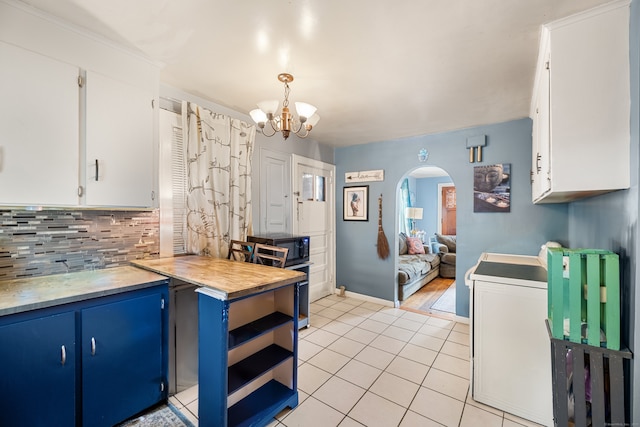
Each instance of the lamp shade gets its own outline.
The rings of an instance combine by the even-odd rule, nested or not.
[[[269,114],[275,114],[278,108],[279,102],[276,100],[270,100],[268,101],[262,101],[257,104],[257,105],[262,111],[268,115]]]
[[[316,113],[314,113],[311,117],[310,116],[305,124],[312,127],[316,125],[320,119],[320,116]]]
[[[420,208],[410,207],[405,209],[406,217],[410,219],[422,219],[423,217],[423,208]]]
[[[251,111],[250,110],[250,115],[253,120],[257,123],[264,123],[267,121],[267,117],[265,113],[265,112],[260,109],[255,109]]]
[[[296,110],[298,114],[298,116],[302,118],[304,116],[305,120],[309,118],[316,112],[317,108],[314,106],[310,104],[302,102],[295,102]]]

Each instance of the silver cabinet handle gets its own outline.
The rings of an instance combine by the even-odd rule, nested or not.
[[[65,345],[62,345],[61,348],[61,364],[64,365],[65,365],[66,361],[66,350]]]
[[[91,355],[94,356],[96,352],[96,341],[94,337],[92,337],[91,340]]]

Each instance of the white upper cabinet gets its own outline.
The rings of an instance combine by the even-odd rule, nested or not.
[[[154,151],[153,140],[154,111],[152,104],[154,94],[95,72],[87,72],[86,83],[86,180],[85,204],[91,206],[149,207],[154,203],[153,196]]]
[[[0,42],[0,92],[2,100],[0,104],[0,205],[32,206],[37,205],[73,206],[78,204],[79,122],[78,67],[73,66],[5,43]]]
[[[630,127],[629,26],[629,0],[611,3],[543,26],[538,64],[530,115],[533,120],[532,183],[532,198],[535,203],[550,203],[567,202],[630,187]]]
[[[158,114],[157,103],[159,88],[159,67],[138,54],[16,2],[8,3],[0,1],[0,15],[4,24],[0,27],[0,175],[0,206],[19,206],[117,208],[150,208],[158,206],[156,197],[158,149]]]

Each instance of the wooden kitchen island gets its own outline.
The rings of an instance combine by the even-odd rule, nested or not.
[[[253,426],[266,425],[284,408],[298,406],[297,381],[299,283],[305,279],[305,274],[296,271],[201,256],[184,256],[180,257],[135,261],[133,265],[161,274],[175,280],[198,286],[198,369],[199,401],[198,414],[200,426]]]

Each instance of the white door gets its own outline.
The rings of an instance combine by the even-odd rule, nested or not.
[[[299,156],[293,155],[294,170],[293,175],[294,183],[293,232],[297,235],[308,235],[310,239],[310,259],[309,288],[310,302],[335,292],[335,221],[334,180],[335,166]]]
[[[284,233],[290,232],[291,199],[290,194],[291,190],[291,155],[286,153],[273,152],[265,149],[260,149],[260,219],[259,230],[263,233],[283,232]]]

